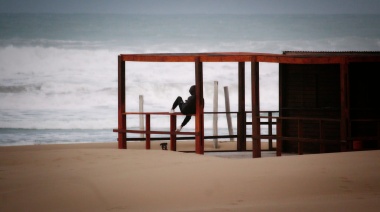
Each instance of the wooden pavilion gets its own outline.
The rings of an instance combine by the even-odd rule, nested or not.
[[[146,54],[123,54],[118,56],[118,128],[113,131],[118,133],[118,148],[123,149],[127,148],[127,133],[146,133],[146,148],[150,149],[150,134],[169,134],[171,142],[170,149],[176,151],[176,135],[181,134],[195,135],[195,153],[204,154],[204,113],[201,100],[203,96],[203,63],[214,62],[238,62],[238,92],[237,131],[237,151],[246,151],[247,124],[252,126],[252,157],[261,157],[261,139],[276,139],[276,145],[277,157],[283,152],[297,152],[301,155],[305,152],[321,152],[344,151],[356,149],[360,143],[362,147],[375,149],[380,147],[380,105],[377,96],[379,89],[377,76],[380,72],[380,52],[285,52],[281,54],[272,54],[241,52],[220,52],[216,53]],[[159,112],[145,113],[138,113],[145,115],[146,121],[146,130],[131,130],[126,128],[126,115],[136,113],[126,112],[125,83],[126,76],[125,63],[130,61],[145,62],[194,62],[195,66],[196,103],[195,126],[195,132],[175,132],[175,126],[176,114],[171,114]],[[275,136],[261,135],[260,130],[260,120],[268,117],[260,116],[259,85],[259,62],[279,63],[279,117],[270,117],[276,119],[277,132]],[[150,131],[150,115],[169,115],[171,120],[170,131]],[[247,111],[245,107],[245,62],[251,63],[251,111]],[[252,123],[246,120],[247,113],[252,113]]]

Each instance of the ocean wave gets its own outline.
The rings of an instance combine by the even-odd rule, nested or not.
[[[127,16],[131,19],[93,15],[89,16],[56,16],[53,21],[42,15],[37,15],[30,21],[28,15],[12,15],[12,21],[2,21],[11,29],[0,34],[0,127],[29,128],[60,128],[64,129],[81,128],[98,129],[117,126],[117,58],[118,54],[139,53],[161,53],[233,51],[280,53],[287,50],[304,51],[380,51],[379,16],[362,18],[341,16],[336,17],[310,16],[301,21],[302,15],[298,17],[279,16],[275,17],[265,16],[214,16],[210,19],[194,16],[178,19],[170,17],[151,16],[147,17]],[[168,111],[176,96],[188,97],[188,88],[194,83],[194,63],[150,63],[126,62],[126,111],[139,111],[139,95],[144,95],[144,111]],[[237,63],[204,63],[204,81],[205,111],[212,111],[213,81],[219,81],[219,111],[225,111],[223,86],[229,86],[231,110],[237,111],[238,88]],[[260,98],[262,110],[278,110],[278,64],[260,63]],[[246,96],[247,102],[246,108],[250,108],[250,86],[247,82]],[[129,126],[138,125],[138,119],[132,117],[128,122]],[[250,72],[246,71],[246,79],[250,79]],[[246,70],[250,70],[250,64],[246,63]],[[325,25],[326,20],[332,21]]]
[[[108,44],[103,41],[92,41],[70,40],[64,40],[42,39],[28,39],[16,38],[13,38],[9,39],[0,39],[0,47],[6,47],[10,46],[19,47],[45,47],[43,48],[53,47],[67,49],[97,49],[104,48],[111,45],[112,43],[113,42],[109,42]]]
[[[17,93],[32,92],[41,90],[41,86],[43,85],[16,85],[6,86],[0,85],[0,93]]]

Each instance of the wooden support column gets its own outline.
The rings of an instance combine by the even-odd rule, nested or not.
[[[284,82],[283,76],[284,68],[284,64],[279,63],[279,86],[278,84],[279,90],[279,118],[276,119],[276,136],[277,134],[276,143],[276,156],[281,156],[282,154],[282,121],[281,117],[283,116],[283,109],[282,111],[283,105],[283,101],[284,103],[283,96],[283,80]]]
[[[259,89],[259,63],[257,62],[255,57],[253,57],[251,63],[251,92],[252,98],[251,96],[252,104],[252,144],[253,158],[257,158],[261,157],[261,140],[259,139],[260,133],[260,120],[259,116],[260,116],[259,112],[260,110]]]
[[[245,151],[246,149],[246,121],[245,100],[245,63],[243,62],[239,62],[238,65],[238,107],[237,128],[237,151]]]
[[[341,151],[347,151],[347,139],[348,133],[347,135],[348,129],[348,94],[348,64],[346,61],[342,61],[340,65],[340,86],[341,112],[340,133],[341,147]]]
[[[119,54],[118,59],[118,131],[119,129],[118,136],[118,148],[121,149],[125,149],[127,148],[126,137],[126,133],[124,132],[120,132],[120,130],[126,130],[126,115],[124,115],[125,111],[125,60],[124,62]]]
[[[151,149],[151,145],[150,132],[149,134],[150,130],[150,114],[146,114],[145,123],[146,126],[145,127],[146,135],[145,133],[146,141],[146,149]]]
[[[380,149],[380,121],[378,121],[377,124],[377,140],[378,138],[377,143],[377,149]]]
[[[177,116],[175,115],[170,115],[170,134],[171,132],[170,137],[170,150],[175,151],[176,151],[176,133],[175,135],[176,131],[176,120]]]
[[[269,136],[273,136],[273,123],[272,118],[273,114],[272,111],[269,111],[268,113],[268,117],[271,117],[268,120],[268,134]],[[273,148],[272,138],[269,138],[268,141],[268,148],[270,152],[271,150],[272,152]]]
[[[199,154],[204,154],[204,112],[203,103],[204,105],[203,98],[203,68],[201,60],[200,62],[200,57],[197,57],[195,61],[195,72],[196,94],[196,118],[195,122],[196,140],[196,153]]]
[[[303,140],[303,124],[302,120],[298,119],[298,139],[299,137],[298,146],[298,154],[301,155],[303,154],[303,143],[302,138]]]
[[[319,138],[320,142],[319,140],[320,144],[320,153],[325,153],[326,151],[326,146],[324,141],[325,137],[323,122],[321,119],[319,122],[320,135]]]
[[[276,156],[281,156],[282,154],[282,121],[281,119],[277,119],[276,122],[276,128],[277,126],[276,131],[277,136],[276,143]]]

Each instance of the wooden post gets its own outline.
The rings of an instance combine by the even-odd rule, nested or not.
[[[272,118],[273,114],[272,111],[269,111],[268,114],[268,134],[269,136],[273,136],[273,128],[272,130],[273,126]],[[273,149],[273,145],[272,138],[269,138],[268,141],[268,148],[271,152]]]
[[[214,90],[213,113],[214,111],[213,118],[213,136],[218,136],[218,113],[217,115],[218,109],[218,81],[214,81]],[[219,148],[218,143],[218,139],[216,138],[214,138],[214,147],[215,149]]]
[[[146,149],[151,149],[150,131],[150,114],[146,114],[146,123],[145,121],[146,127],[145,126],[146,131],[146,135],[145,133],[146,141]]]
[[[340,65],[340,89],[341,109],[341,114],[340,131],[341,147],[341,151],[346,151],[347,149],[347,137],[348,117],[348,104],[347,97],[348,91],[347,93],[348,87],[347,88],[348,82],[348,64],[346,61],[342,61]]]
[[[283,80],[284,66],[286,65],[279,63],[279,82],[278,86],[279,90],[278,89],[279,95],[279,118],[276,119],[276,156],[281,156],[282,150],[282,122],[281,117],[283,117],[283,101],[284,103],[283,94],[283,84],[284,78]]]
[[[224,87],[225,103],[226,116],[228,128],[229,134],[231,136],[233,135],[232,120],[231,121],[230,106],[229,95],[228,86],[226,86]],[[231,137],[230,140],[232,142],[235,140]]]
[[[319,120],[320,135],[319,139],[320,145],[320,153],[325,153],[326,149],[324,139],[325,138],[324,131],[323,121],[321,120]]]
[[[237,151],[245,151],[246,149],[246,122],[245,101],[245,63],[243,62],[239,62],[238,65],[238,107],[237,128]]]
[[[276,133],[277,137],[276,142],[276,156],[281,156],[282,152],[282,120],[279,118],[277,118],[276,123]]]
[[[380,121],[378,121],[377,124],[377,148],[380,149]]]
[[[301,155],[303,154],[303,140],[302,142],[303,134],[303,127],[302,120],[298,119],[298,140],[299,138],[298,143],[298,154]]]
[[[121,55],[119,55],[118,58],[118,131],[119,129],[118,136],[118,148],[121,149],[125,149],[127,148],[126,137],[126,133],[124,132],[120,132],[120,130],[126,130],[126,115],[124,115],[125,111],[125,61],[122,60]]]
[[[195,122],[196,138],[196,153],[199,154],[204,154],[204,126],[203,95],[203,68],[201,60],[200,62],[200,57],[195,58],[195,71],[196,93],[196,118]]]
[[[252,104],[252,144],[253,158],[257,158],[261,157],[261,140],[259,139],[260,133],[260,120],[259,115],[260,117],[259,111],[260,111],[259,90],[259,64],[260,63],[256,62],[256,58],[254,57],[251,62],[251,92],[252,98],[251,96]]]
[[[141,114],[144,110],[143,109],[144,100],[143,99],[143,95],[139,95],[139,111]],[[140,117],[139,118],[140,130],[144,130],[144,118],[142,114],[138,116]],[[144,136],[144,134],[140,134],[140,137],[143,138]]]
[[[176,118],[177,116],[173,114],[171,115],[170,116],[170,134],[171,132],[170,137],[170,150],[175,151],[176,151]]]

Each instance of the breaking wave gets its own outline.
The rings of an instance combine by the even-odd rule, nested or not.
[[[192,52],[238,51],[272,53],[280,53],[286,51],[380,51],[380,16],[273,16],[226,16],[216,15],[205,18],[194,16],[181,17],[163,16],[141,16],[85,15],[68,16],[60,15],[47,19],[45,15],[16,15],[0,15],[0,28],[5,29],[0,35],[0,128],[7,129],[106,129],[117,128],[117,55],[125,53]],[[138,111],[138,104],[139,95],[144,95],[144,111],[168,111],[174,99],[178,96],[188,97],[188,88],[194,84],[194,63],[149,63],[127,62],[126,67],[127,111]],[[219,81],[219,111],[225,111],[223,87],[228,85],[230,94],[231,110],[237,111],[237,63],[204,63],[204,81],[205,111],[212,111],[213,81]],[[262,110],[278,110],[278,64],[260,63],[260,97]],[[247,71],[246,108],[250,108],[249,71]],[[131,118],[128,122],[128,126],[138,126],[138,118]],[[211,120],[206,120],[205,128],[211,126]],[[221,119],[220,128],[225,127],[225,122]],[[250,69],[250,64],[246,63],[246,70]],[[62,28],[63,23],[67,28]]]

